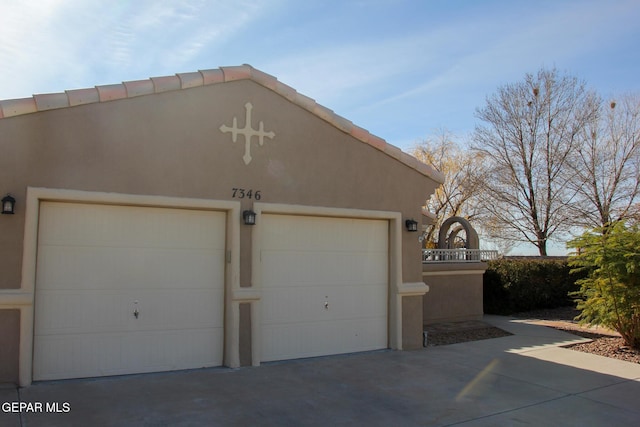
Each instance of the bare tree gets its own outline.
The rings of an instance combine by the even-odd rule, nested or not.
[[[578,136],[586,124],[593,120],[595,95],[587,90],[584,83],[569,75],[560,75],[556,69],[549,70],[541,69],[536,75],[526,74],[524,81],[499,87],[495,94],[487,98],[485,107],[476,110],[476,116],[485,124],[477,126],[474,135],[473,151],[484,158],[487,169],[482,193],[485,216],[504,233],[502,238],[531,243],[536,246],[542,256],[547,255],[547,242],[567,231],[572,223],[572,217],[567,207],[576,193],[567,185],[569,177],[565,172],[569,156],[576,145]]]
[[[468,219],[476,217],[477,210],[474,201],[478,197],[481,181],[482,161],[479,157],[464,149],[455,141],[455,137],[448,130],[442,129],[416,145],[412,154],[421,161],[432,166],[444,174],[445,182],[436,191],[427,202],[428,209],[436,215],[437,219],[427,230],[424,242],[428,245],[438,240],[438,232],[443,222],[451,216],[462,216]]]
[[[605,229],[609,224],[622,220],[632,220],[637,213],[637,205],[640,189],[640,96],[627,95],[616,101],[600,102],[597,115],[588,123],[581,133],[580,144],[573,153],[568,171],[571,175],[568,183],[578,196],[571,207],[577,225],[593,228],[601,227]]]

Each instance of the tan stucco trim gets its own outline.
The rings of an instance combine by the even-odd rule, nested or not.
[[[398,285],[397,294],[404,296],[422,296],[428,292],[430,287],[423,282],[405,282]]]
[[[260,218],[262,214],[274,214],[368,219],[381,219],[389,221],[389,255],[388,332],[388,346],[393,349],[402,350],[402,295],[399,291],[402,287],[402,217],[400,212],[362,210],[295,205],[260,203],[254,203],[253,210],[257,216],[256,222],[252,234],[252,288],[258,297],[252,303],[252,365],[259,366],[261,358],[261,351],[260,347],[261,339],[260,310],[261,280],[260,268],[255,268],[260,265],[260,249],[262,245],[262,228],[260,224]]]
[[[239,288],[240,250],[240,202],[158,196],[143,196],[139,195],[28,187],[27,192],[23,249],[22,281],[20,291],[0,292],[0,306],[20,309],[21,315],[20,331],[19,386],[31,385],[32,376],[34,321],[34,310],[33,306],[36,272],[37,239],[39,218],[39,209],[41,201],[106,204],[125,206],[158,207],[188,209],[226,211],[227,215],[226,243],[227,247],[227,266],[225,276],[225,303],[230,299],[231,289]],[[225,318],[225,365],[235,367],[240,365],[238,352],[239,340],[239,315],[227,306]]]
[[[438,218],[436,214],[430,211],[425,207],[423,207],[422,210],[422,215],[428,219],[429,223],[431,223],[436,222]]]
[[[32,304],[31,293],[14,290],[0,290],[0,309],[9,309],[30,305]]]

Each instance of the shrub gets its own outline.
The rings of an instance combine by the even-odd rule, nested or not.
[[[490,261],[483,278],[484,312],[490,314],[507,314],[538,309],[562,307],[572,305],[572,300],[568,294],[578,289],[575,283],[575,277],[570,276],[570,269],[566,259],[537,259],[505,259]]]
[[[608,326],[619,332],[627,345],[640,350],[640,230],[638,226],[628,227],[621,221],[606,227],[587,232],[568,243],[570,247],[578,249],[570,258],[570,266],[576,271],[587,276],[577,281],[581,288],[572,294],[577,297],[578,307],[582,311],[578,318],[583,323]]]

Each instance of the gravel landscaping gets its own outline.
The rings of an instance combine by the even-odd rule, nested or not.
[[[530,320],[535,323],[545,326],[569,332],[580,337],[591,339],[591,342],[566,346],[572,350],[584,352],[640,364],[640,352],[627,347],[618,333],[604,328],[588,327],[580,325],[574,319],[580,312],[570,306],[556,309],[540,310],[514,314],[513,317]],[[471,321],[428,325],[424,328],[427,335],[427,346],[447,345],[464,342],[495,338],[512,335],[508,332],[479,321]]]
[[[501,329],[494,327],[483,322],[474,322],[476,325],[467,327],[465,326],[458,328],[453,323],[447,328],[443,328],[442,324],[430,325],[425,327],[427,334],[427,347],[432,346],[447,345],[465,342],[473,341],[496,338],[512,335],[512,334]]]
[[[588,327],[580,325],[574,319],[579,313],[579,311],[571,307],[543,310],[515,314],[514,317],[525,319],[537,319],[543,325],[557,329],[566,331],[578,336],[591,339],[593,341],[585,343],[572,345],[565,347],[574,350],[617,359],[640,364],[640,352],[627,346],[617,332],[603,328]]]

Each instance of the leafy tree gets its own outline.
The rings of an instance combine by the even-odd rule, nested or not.
[[[568,183],[570,176],[565,172],[568,160],[586,123],[592,122],[595,114],[595,95],[587,90],[584,83],[571,76],[560,75],[556,69],[549,70],[541,69],[536,75],[526,74],[524,81],[499,87],[495,94],[487,98],[486,105],[476,111],[476,115],[484,124],[478,125],[474,133],[472,150],[483,158],[487,169],[483,180],[482,203],[485,218],[491,221],[494,228],[502,231],[503,238],[535,245],[542,256],[547,255],[547,243],[549,239],[560,236],[573,225],[573,217],[567,207],[575,195]]]
[[[569,242],[568,246],[577,250],[568,260],[573,272],[586,272],[588,276],[575,282],[580,286],[580,290],[572,294],[578,301],[578,309],[583,310],[577,318],[583,323],[607,326],[619,332],[627,345],[640,350],[640,230],[637,225],[627,227],[623,221],[611,224],[605,228],[597,228]]]
[[[572,152],[567,171],[570,175],[566,181],[576,194],[576,198],[571,205],[571,210],[575,218],[576,225],[590,227],[603,227],[613,222],[631,219],[637,214],[637,203],[640,192],[640,97],[628,95],[618,101],[600,102],[596,114],[580,133],[577,148]]]
[[[425,238],[426,244],[437,242],[438,238],[438,232],[443,222],[451,216],[462,216],[468,219],[474,218],[477,213],[477,207],[475,201],[478,197],[480,189],[482,176],[482,159],[463,149],[455,140],[453,135],[448,130],[441,130],[435,135],[427,138],[415,147],[412,154],[421,161],[432,166],[444,174],[446,180],[435,192],[427,203],[430,212],[437,216],[433,224],[428,227]]]

